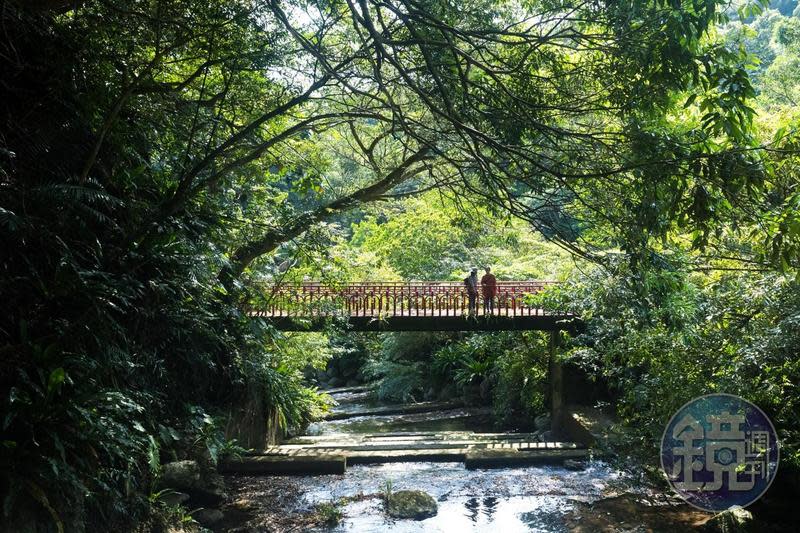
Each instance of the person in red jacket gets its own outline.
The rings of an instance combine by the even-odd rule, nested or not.
[[[490,267],[486,267],[485,272],[481,279],[481,284],[483,295],[483,306],[484,314],[494,314],[494,301],[497,291],[496,277],[491,272]]]

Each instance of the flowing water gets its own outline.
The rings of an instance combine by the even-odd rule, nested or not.
[[[515,468],[467,470],[462,463],[395,463],[349,466],[345,475],[256,478],[241,477],[234,482],[234,491],[254,500],[271,502],[262,506],[262,514],[272,513],[280,506],[286,528],[273,521],[265,530],[361,532],[452,532],[491,531],[506,533],[521,531],[553,532],[572,531],[674,531],[689,530],[689,523],[705,516],[682,507],[670,507],[670,513],[674,516],[668,520],[663,508],[643,509],[647,504],[632,495],[624,476],[604,461],[590,460],[583,471],[572,471],[560,466],[534,466]],[[485,409],[459,408],[435,412],[400,415],[373,415],[321,422],[310,427],[308,433],[318,435],[345,435],[407,431],[492,431],[490,415]],[[382,494],[405,489],[422,490],[434,497],[438,505],[438,515],[424,520],[394,520],[385,515]],[[332,394],[339,403],[336,412],[356,413],[376,406],[366,392],[349,390]],[[332,502],[342,504],[343,518],[337,525],[326,528],[315,523],[302,524],[300,517],[311,515],[320,505]],[[607,502],[615,503],[605,508]]]
[[[400,532],[433,531],[483,531],[500,527],[507,531],[568,531],[562,516],[575,508],[576,503],[594,501],[608,494],[619,475],[603,462],[593,461],[584,471],[576,472],[553,466],[480,470],[467,470],[462,463],[396,463],[350,466],[343,476],[299,476],[291,479],[292,486],[300,495],[291,505],[290,513],[312,511],[317,505],[335,501],[349,501],[344,507],[344,521],[330,530],[343,532],[396,531]],[[375,415],[320,422],[311,426],[308,433],[312,435],[324,435],[413,431],[492,431],[491,412],[484,408],[457,408],[434,412],[394,415]],[[425,490],[438,501],[438,514],[434,517],[419,521],[389,519],[383,511],[383,499],[373,496],[404,489]],[[364,390],[336,392],[332,395],[338,403],[334,412],[354,413],[377,407]]]
[[[413,489],[426,491],[438,501],[438,515],[424,520],[391,520],[383,513],[383,501],[378,498],[357,499],[344,507],[345,519],[333,531],[349,532],[384,531],[412,532],[451,531],[484,531],[501,527],[503,531],[540,531],[557,532],[569,530],[563,520],[564,514],[575,509],[576,502],[590,502],[601,498],[616,475],[608,466],[597,462],[582,472],[572,472],[556,467],[536,467],[466,471],[462,463],[390,463],[381,465],[352,466],[344,476],[297,479],[304,495],[299,505],[310,508],[319,503],[366,494],[375,494],[386,490],[387,484],[394,490]]]

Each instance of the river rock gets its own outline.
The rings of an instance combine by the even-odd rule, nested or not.
[[[417,490],[404,490],[392,493],[388,499],[387,511],[390,516],[395,518],[420,520],[431,517],[436,515],[438,511],[438,506],[434,498],[425,492]]]
[[[226,486],[223,477],[215,470],[213,471],[206,471],[201,474],[201,483],[194,491],[190,492],[192,502],[204,506],[217,506],[229,498],[226,492]]]
[[[586,462],[572,459],[566,459],[563,461],[563,465],[567,470],[578,471],[582,471],[586,469]]]
[[[200,467],[197,461],[191,460],[182,460],[163,464],[161,468],[160,481],[160,486],[173,489],[180,490],[194,489],[199,485],[201,477]]]
[[[739,506],[734,506],[716,515],[707,521],[702,529],[708,533],[747,533],[754,530],[753,525],[753,514]]]
[[[545,413],[534,418],[534,423],[536,430],[543,432],[551,429],[551,418],[550,414]]]
[[[168,491],[162,495],[160,499],[163,503],[169,507],[174,507],[182,504],[186,502],[190,499],[189,495],[183,492],[175,491]]]
[[[224,520],[224,514],[219,509],[200,509],[192,514],[192,517],[201,525],[206,527],[213,526]]]
[[[221,475],[209,466],[204,470],[196,460],[185,460],[163,464],[159,484],[163,488],[168,488],[188,494],[192,505],[205,506],[215,506],[227,499],[224,481]]]

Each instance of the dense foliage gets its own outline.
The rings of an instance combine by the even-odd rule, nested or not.
[[[570,345],[570,357],[613,387],[623,416],[653,436],[671,409],[698,392],[720,390],[745,394],[767,409],[780,428],[789,460],[798,463],[797,269],[800,256],[798,118],[800,28],[795,2],[740,4],[739,14],[724,2],[609,1],[265,0],[0,1],[0,296],[0,382],[3,522],[11,529],[34,520],[58,530],[130,528],[144,518],[161,461],[206,452],[213,459],[233,447],[232,437],[257,447],[302,427],[326,406],[306,380],[333,355],[364,349],[365,374],[378,379],[381,395],[402,401],[447,392],[493,404],[498,415],[531,417],[545,408],[545,339],[542,335],[392,336],[354,348],[353,335],[283,335],[244,312],[266,283],[308,277],[325,280],[461,278],[466,267],[492,265],[500,278],[555,278],[572,280],[552,297],[584,314],[591,327]]]

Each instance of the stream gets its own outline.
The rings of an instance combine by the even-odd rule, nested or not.
[[[345,475],[309,476],[233,476],[226,480],[232,497],[225,515],[234,519],[224,531],[249,532],[260,531],[409,532],[527,531],[548,532],[581,531],[691,531],[710,516],[682,504],[670,504],[650,505],[662,495],[649,495],[633,490],[625,475],[603,461],[589,460],[582,471],[573,471],[560,466],[533,466],[514,468],[467,470],[462,463],[392,463],[349,466]],[[490,413],[487,409],[462,407],[440,411],[400,415],[374,415],[319,422],[308,428],[308,435],[333,435],[367,433],[451,431],[492,432]],[[438,514],[425,520],[393,520],[384,513],[383,493],[405,489],[424,490],[438,502]],[[334,412],[356,413],[375,406],[363,390],[345,390],[331,394],[337,402]],[[337,509],[342,513],[336,525],[325,525],[320,508]]]

